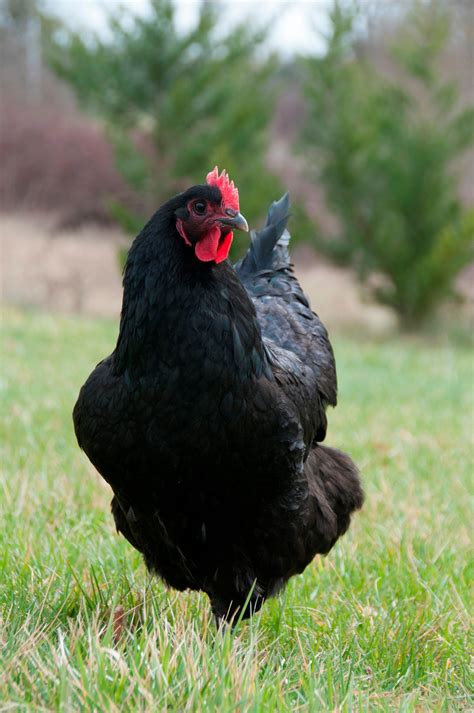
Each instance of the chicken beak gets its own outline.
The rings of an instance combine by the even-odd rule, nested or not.
[[[229,217],[223,217],[219,219],[220,223],[229,227],[247,232],[249,231],[249,227],[247,222],[244,216],[239,212],[230,215],[230,211],[228,212]]]

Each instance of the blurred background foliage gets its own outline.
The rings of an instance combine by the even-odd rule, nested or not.
[[[465,210],[458,196],[455,161],[472,143],[474,136],[474,106],[460,107],[459,91],[455,83],[442,77],[440,60],[450,35],[450,18],[446,6],[436,3],[412,5],[390,44],[389,55],[397,72],[396,78],[384,76],[371,62],[366,53],[358,51],[353,37],[357,13],[336,3],[331,13],[331,23],[325,56],[305,58],[303,66],[308,115],[302,138],[303,149],[310,158],[314,180],[323,182],[330,206],[339,220],[337,234],[320,236],[319,245],[330,255],[340,261],[354,266],[362,281],[373,279],[373,297],[396,310],[404,328],[417,327],[450,292],[454,278],[461,268],[473,259],[474,211]]]
[[[346,1],[332,3],[322,51],[317,41],[319,12],[314,15],[315,52],[292,55],[269,50],[270,22],[227,23],[220,3],[202,3],[195,26],[182,30],[177,22],[173,0],[150,0],[148,14],[123,9],[111,12],[106,33],[76,31],[41,0],[2,0],[0,7],[0,54],[3,103],[0,151],[3,169],[0,178],[2,206],[57,210],[62,225],[75,227],[89,221],[107,224],[115,220],[132,235],[167,197],[202,178],[216,164],[227,169],[239,188],[242,209],[253,226],[264,216],[269,202],[290,187],[293,201],[292,231],[295,242],[308,243],[334,261],[350,266],[374,299],[394,310],[403,328],[419,328],[454,291],[458,274],[473,261],[472,154],[474,119],[472,100],[472,67],[458,68],[459,47],[473,46],[472,4],[461,0],[435,0],[386,3]]]
[[[276,87],[270,80],[278,65],[275,57],[259,57],[258,52],[267,35],[264,29],[253,29],[246,22],[229,28],[221,23],[218,4],[202,3],[196,26],[186,32],[178,32],[175,19],[175,8],[171,0],[151,0],[149,13],[145,18],[123,10],[110,18],[108,39],[86,38],[72,32],[51,47],[52,66],[74,89],[83,106],[105,119],[111,140],[115,146],[118,169],[137,192],[151,197],[155,207],[192,183],[202,183],[206,172],[218,164],[226,168],[240,190],[241,201],[252,223],[261,217],[265,209],[263,196],[275,195],[283,189],[265,167],[265,155]],[[143,223],[143,214],[133,221],[114,205],[116,214],[136,231]]]

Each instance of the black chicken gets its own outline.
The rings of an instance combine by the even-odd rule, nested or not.
[[[302,572],[317,553],[326,554],[348,527],[351,513],[362,506],[363,496],[356,467],[345,453],[319,445],[326,435],[326,406],[336,404],[336,374],[333,354],[325,328],[312,310],[294,275],[288,253],[288,194],[271,206],[264,229],[254,233],[248,254],[234,269],[227,259],[234,228],[249,230],[239,210],[238,192],[225,173],[215,170],[207,176],[207,184],[195,186],[169,200],[154,215],[131,246],[124,274],[124,292],[119,335],[115,351],[98,365],[81,389],[73,414],[78,443],[113,490],[112,510],[117,528],[144,557],[147,567],[175,589],[203,590],[210,598],[213,612],[218,620],[258,610],[265,598],[275,594],[293,574]]]

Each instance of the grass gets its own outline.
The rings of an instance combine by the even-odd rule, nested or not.
[[[340,405],[330,416],[329,443],[348,450],[362,469],[367,498],[364,510],[357,515],[349,532],[325,559],[318,559],[253,621],[239,626],[235,633],[216,634],[205,596],[175,593],[148,577],[138,554],[115,532],[109,510],[110,492],[75,444],[70,413],[79,388],[94,364],[114,347],[116,324],[7,310],[3,318],[1,386],[3,400],[1,438],[2,445],[0,583],[1,616],[0,709],[38,711],[301,711],[452,711],[469,709],[468,639],[470,520],[468,493],[471,479],[473,392],[472,352],[465,347],[396,340],[376,344],[339,337],[334,339],[339,369]],[[119,603],[126,611],[126,625],[120,640],[115,644],[112,612]]]

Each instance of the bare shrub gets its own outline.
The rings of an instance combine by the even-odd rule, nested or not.
[[[77,115],[41,107],[5,101],[2,109],[0,131],[0,200],[3,210],[22,211],[45,211],[58,213],[61,226],[76,227],[87,222],[106,224],[113,221],[108,207],[111,201],[119,200],[130,205],[136,204],[137,198],[131,191],[115,167],[113,150],[100,125]]]

